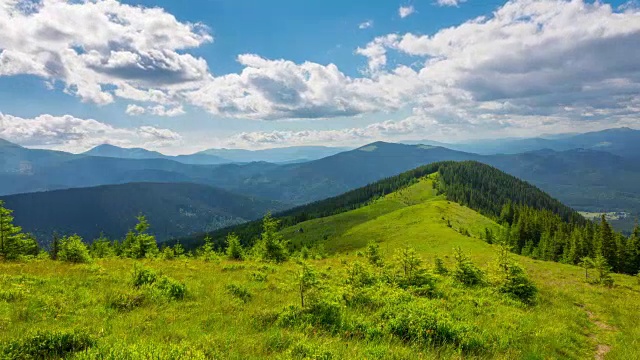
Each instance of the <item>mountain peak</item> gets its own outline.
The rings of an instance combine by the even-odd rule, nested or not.
[[[21,146],[11,142],[4,139],[0,138],[0,147],[17,147],[21,148]]]

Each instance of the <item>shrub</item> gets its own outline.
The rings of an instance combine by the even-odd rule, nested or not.
[[[91,257],[87,247],[84,243],[81,237],[74,235],[73,236],[67,237],[60,240],[59,248],[57,256],[58,260],[74,263],[87,263],[91,261]]]
[[[177,257],[176,256],[174,249],[170,247],[164,247],[160,253],[160,258],[164,260],[173,260]]]
[[[369,262],[373,265],[377,266],[381,266],[383,265],[383,261],[382,256],[380,252],[380,247],[378,243],[373,242],[369,242],[366,249],[366,255]]]
[[[153,285],[159,277],[154,270],[142,267],[135,266],[132,281],[133,287],[139,287],[147,285]]]
[[[484,284],[484,273],[480,269],[476,267],[466,254],[460,248],[456,248],[455,251],[456,268],[455,269],[453,275],[456,280],[467,286],[471,286],[480,285]]]
[[[228,293],[246,303],[251,300],[252,296],[252,295],[246,287],[240,285],[234,284],[230,284],[226,286],[226,289]]]
[[[527,277],[523,268],[512,259],[511,254],[511,249],[505,245],[501,245],[499,249],[499,254],[496,263],[499,272],[498,285],[498,290],[502,293],[507,294],[527,304],[533,304],[535,300],[538,291],[536,285]]]
[[[499,285],[498,290],[503,293],[508,294],[518,299],[527,304],[534,304],[538,290],[534,283],[527,277],[523,268],[517,264],[511,263],[506,271],[506,276],[504,281]]]
[[[8,343],[2,350],[1,354],[3,358],[14,359],[42,359],[65,358],[74,353],[86,350],[96,344],[96,340],[92,337],[85,333],[77,331],[71,332],[39,332],[29,337]]]
[[[382,311],[380,320],[385,322],[389,333],[406,342],[413,343],[420,343],[434,346],[453,345],[465,351],[475,350],[484,347],[484,341],[477,337],[478,329],[464,322],[455,320],[446,312],[439,310],[428,303],[413,303],[396,306],[390,306]]]
[[[276,324],[283,327],[309,326],[315,326],[330,331],[339,331],[343,325],[343,314],[342,307],[337,300],[327,296],[316,298],[309,302],[306,307],[302,308],[297,306],[287,306],[279,315]]]
[[[347,268],[347,278],[346,283],[356,288],[370,286],[375,284],[378,280],[375,274],[360,263],[356,261],[352,266]]]
[[[265,282],[267,280],[267,276],[268,276],[265,272],[257,271],[253,272],[252,272],[250,276],[253,281],[261,282]]]
[[[436,257],[435,260],[435,266],[434,270],[436,274],[443,275],[444,275],[448,274],[449,270],[446,267],[443,260],[439,257]]]
[[[176,300],[182,300],[186,295],[187,289],[185,284],[176,280],[166,276],[162,276],[155,284],[156,288],[162,292],[166,296],[171,299]]]

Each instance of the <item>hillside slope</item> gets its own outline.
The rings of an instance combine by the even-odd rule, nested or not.
[[[301,222],[338,214],[359,208],[382,196],[398,191],[418,181],[424,177],[438,173],[436,186],[441,192],[445,192],[448,199],[471,207],[491,217],[497,217],[500,213],[502,206],[508,202],[512,202],[541,210],[547,210],[559,216],[566,221],[582,223],[584,219],[576,212],[534,186],[488,165],[472,161],[454,162],[449,161],[429,164],[345,193],[341,195],[291,209],[275,215],[284,226],[292,226]],[[245,243],[251,244],[260,232],[260,221],[254,221],[249,223],[218,230],[210,234],[214,240],[221,241],[230,232],[237,233]],[[203,241],[205,234],[199,234],[179,240],[186,244],[197,244]]]
[[[195,232],[208,231],[262,217],[266,212],[283,210],[288,207],[278,202],[249,197],[202,185],[186,183],[130,183],[121,185],[114,185],[24,194],[0,197],[13,212],[17,219],[17,225],[41,239],[50,239],[53,233],[66,234],[77,234],[90,241],[96,238],[102,233],[111,238],[122,238],[136,223],[135,217],[140,214],[146,215],[153,226],[150,231],[162,240]]]
[[[85,352],[76,355],[84,359],[120,358],[143,359],[151,354],[158,359],[192,358],[257,359],[508,359],[635,359],[640,357],[639,299],[640,284],[630,276],[614,275],[616,285],[612,288],[585,283],[583,268],[513,255],[512,261],[520,263],[538,290],[534,303],[525,303],[504,293],[494,282],[501,275],[496,264],[500,250],[477,236],[488,228],[498,232],[501,227],[493,219],[448,199],[438,191],[446,174],[428,177],[431,168],[427,168],[345,195],[335,213],[300,222],[279,232],[296,248],[310,245],[320,258],[304,260],[303,251],[282,264],[254,260],[232,261],[225,259],[182,258],[174,260],[97,259],[94,264],[81,265],[43,260],[26,263],[0,263],[0,287],[4,290],[0,308],[10,326],[0,326],[0,350],[18,348],[32,338],[35,328],[47,335],[62,330],[96,339]],[[185,286],[187,293],[183,299],[168,299],[156,286],[133,287],[132,267],[138,273],[151,271]],[[519,193],[531,187],[506,175],[498,188],[481,180],[473,189],[488,189],[481,198]],[[454,248],[459,247],[487,281],[469,286],[458,280],[459,268]],[[426,282],[419,286],[405,284],[408,246],[417,251],[409,258]],[[303,274],[314,274],[315,285],[306,292],[307,304],[301,304],[301,280]],[[368,242],[379,245],[379,263],[371,264],[365,255]],[[328,202],[314,213],[331,213]],[[321,257],[320,243],[330,255]],[[434,264],[436,258],[443,260],[439,269]],[[486,165],[471,164],[482,170]]]

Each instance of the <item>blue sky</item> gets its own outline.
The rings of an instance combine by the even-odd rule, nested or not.
[[[142,146],[170,153],[186,153],[212,147],[237,147],[256,148],[295,145],[358,145],[377,140],[430,139],[450,142],[481,137],[525,136],[622,126],[638,127],[640,68],[640,31],[640,12],[635,3],[549,0],[480,1],[430,0],[319,1],[257,0],[119,1],[0,0],[0,65],[0,137],[28,146],[80,151],[104,142],[125,146]]]

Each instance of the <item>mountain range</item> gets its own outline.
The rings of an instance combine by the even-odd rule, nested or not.
[[[316,146],[308,146],[288,147],[259,150],[229,149],[210,149],[192,154],[171,156],[141,148],[123,148],[108,144],[104,144],[93,148],[82,154],[84,155],[128,159],[163,159],[172,160],[186,164],[203,165],[209,165],[229,163],[266,162],[278,163],[301,162],[314,160],[333,155],[340,152],[348,150],[349,148]]]
[[[144,214],[152,225],[150,232],[161,240],[196,232],[209,231],[259,218],[269,211],[278,212],[290,207],[279,202],[240,195],[204,185],[185,183],[127,183],[127,184],[73,189],[23,194],[2,197],[6,207],[13,210],[17,225],[41,239],[51,239],[54,232],[63,235],[78,234],[89,242],[102,234],[110,238],[121,238],[136,225],[138,215]]]
[[[24,148],[6,141],[0,142],[0,197],[14,201],[17,208],[26,209],[37,204],[50,203],[50,191],[88,187],[84,196],[102,191],[104,185],[120,185],[119,193],[134,194],[125,184],[134,183],[163,183],[172,185],[164,191],[178,192],[199,187],[243,195],[229,200],[224,206],[232,207],[246,197],[275,202],[274,209],[283,209],[322,200],[429,163],[451,160],[457,161],[472,160],[485,163],[532,183],[568,205],[582,211],[600,212],[619,211],[631,214],[629,219],[640,213],[640,165],[633,150],[640,141],[632,141],[640,132],[629,129],[615,129],[601,132],[545,139],[545,143],[560,141],[567,147],[572,144],[610,144],[606,146],[590,146],[564,150],[542,149],[513,154],[508,153],[488,155],[479,154],[430,145],[413,145],[378,142],[311,161],[282,163],[258,162],[213,164],[192,164],[143,149],[124,149],[107,146],[102,146],[87,153],[78,155],[55,151]],[[158,184],[145,195],[140,195],[135,213],[152,213],[158,205],[150,199],[159,194]],[[166,234],[184,235],[187,231],[214,225],[198,222],[185,225],[166,225],[175,230],[163,230]],[[237,154],[236,160],[246,160],[258,152],[226,150],[199,155],[214,158]],[[115,228],[114,234],[120,233],[135,220],[129,219],[121,225],[103,225],[102,229]],[[296,147],[273,151],[283,153],[291,159],[297,158]],[[23,224],[29,230],[50,232],[50,228],[41,228],[32,224]],[[55,196],[69,196],[75,199],[78,193],[57,191]],[[229,218],[246,220],[252,218],[231,212]],[[7,195],[38,192],[22,198]],[[168,213],[165,218],[156,216],[161,223],[170,223]],[[200,213],[211,214],[205,205],[201,205]],[[95,214],[89,223],[96,223],[101,215]],[[115,205],[106,204],[106,209],[113,209]],[[524,140],[513,140],[524,146]],[[115,195],[114,198],[125,199],[125,196]],[[630,227],[633,223],[629,220],[625,226]],[[136,184],[138,190],[146,185]],[[335,151],[322,148],[317,151]],[[267,207],[258,207],[260,213]]]
[[[550,136],[530,138],[518,138],[481,140],[462,143],[444,143],[427,140],[403,142],[409,144],[427,144],[441,146],[456,150],[486,155],[497,154],[513,154],[548,149],[562,151],[581,148],[608,152],[623,157],[639,158],[640,154],[640,130],[622,127],[580,134],[563,134]]]

